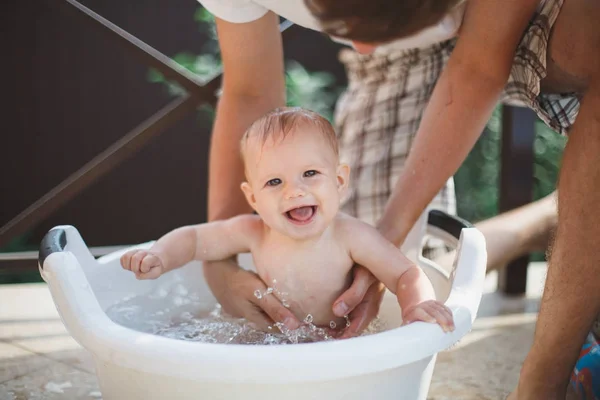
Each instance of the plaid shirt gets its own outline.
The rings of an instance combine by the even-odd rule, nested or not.
[[[375,224],[382,215],[397,179],[404,166],[424,111],[436,83],[455,45],[455,39],[424,48],[394,51],[383,54],[362,55],[346,48],[340,52],[340,60],[345,66],[349,82],[336,107],[335,122],[339,139],[341,160],[351,165],[350,194],[343,204],[342,210],[368,223]],[[575,120],[579,107],[579,98],[573,94],[559,95],[540,94],[540,80],[546,75],[546,52],[550,31],[557,17],[564,0],[544,0],[540,5],[523,36],[516,52],[511,74],[501,99],[503,103],[527,106],[535,110],[541,119],[558,132],[565,134]],[[451,178],[429,206],[455,215],[456,207],[453,180]]]
[[[349,85],[338,101],[335,116],[340,148],[340,159],[351,166],[350,195],[342,206],[342,210],[370,224],[375,224],[382,214],[386,203],[403,168],[425,109],[437,80],[450,54],[452,42],[446,42],[424,49],[417,49],[382,55],[362,55],[350,50],[341,50],[340,57],[346,68]],[[452,214],[456,212],[453,180],[451,178],[431,205]]]
[[[540,93],[540,82],[546,75],[547,46],[552,27],[558,16],[564,0],[545,0],[541,4],[536,15],[530,22],[517,49],[508,82],[501,98],[502,103],[529,107],[537,113],[538,117],[554,130],[562,134],[566,135],[576,119],[580,105],[581,95],[576,93],[556,94],[548,94]]]

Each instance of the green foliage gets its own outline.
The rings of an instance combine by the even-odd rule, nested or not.
[[[287,106],[300,106],[310,109],[323,115],[331,121],[333,116],[333,108],[342,88],[336,87],[334,76],[326,71],[311,72],[305,69],[301,64],[294,60],[285,60],[285,70],[287,101]],[[219,73],[222,67],[213,16],[200,6],[193,17],[199,26],[199,30],[208,37],[199,56],[188,52],[182,52],[175,55],[172,59],[183,67],[194,73],[203,81],[207,81]],[[165,85],[169,94],[173,96],[183,95],[184,91],[178,84],[169,81],[158,71],[150,68],[147,78],[150,82]],[[202,111],[213,117],[214,110],[205,106]]]
[[[473,222],[484,220],[498,214],[499,179],[500,175],[501,127],[501,106],[497,106],[485,132],[480,138],[455,176],[458,214],[467,220]],[[533,199],[537,200],[555,191],[563,151],[567,139],[548,128],[542,121],[536,121],[536,135],[534,143],[534,178]],[[532,260],[542,262],[545,258],[543,253],[532,254]]]
[[[37,251],[38,249],[37,245],[31,243],[31,232],[27,232],[12,239],[5,245],[0,249],[0,253],[9,252],[34,251]]]
[[[537,199],[545,196],[555,190],[557,182],[563,153],[567,140],[567,138],[558,134],[547,126],[541,121],[537,121],[536,126],[536,138],[534,144],[534,179],[535,183],[534,190],[534,198]]]
[[[333,110],[337,99],[343,89],[339,87],[335,87],[335,80],[332,74],[325,72],[309,72],[300,64],[293,60],[286,61],[286,80],[287,106],[300,106],[308,108],[324,116],[333,122]]]
[[[489,218],[498,214],[498,203],[500,168],[501,134],[501,105],[495,109],[485,132],[480,138],[455,176],[455,181],[457,196],[458,214],[468,220],[474,222]],[[533,199],[536,200],[547,195],[555,190],[563,150],[567,139],[548,128],[542,121],[536,121],[536,137],[534,143],[534,184]]]

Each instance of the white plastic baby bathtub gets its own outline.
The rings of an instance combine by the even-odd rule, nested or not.
[[[152,281],[139,281],[129,272],[120,267],[119,258],[125,250],[112,253],[96,260],[75,228],[71,226],[58,226],[49,231],[41,244],[39,261],[41,275],[48,285],[53,299],[64,324],[75,340],[92,353],[104,400],[163,399],[259,400],[270,399],[303,400],[426,399],[437,353],[453,345],[470,330],[480,303],[486,263],[485,243],[481,233],[464,222],[437,211],[430,211],[426,225],[428,233],[459,246],[451,271],[446,271],[406,250],[423,267],[435,286],[437,294],[453,312],[456,328],[453,333],[444,333],[438,325],[423,323],[414,323],[400,328],[400,310],[394,296],[387,292],[381,307],[380,318],[391,328],[383,332],[346,340],[290,345],[271,345],[267,346],[189,342],[140,332],[120,325],[109,318],[105,311],[112,305],[129,296],[147,293],[177,281],[191,291],[196,291],[206,308],[214,307],[215,301],[204,280],[200,264],[195,262]],[[241,264],[251,269],[250,257],[241,257]],[[150,242],[135,247],[150,247]]]

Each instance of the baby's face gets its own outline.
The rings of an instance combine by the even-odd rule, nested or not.
[[[246,173],[248,181],[241,185],[248,201],[269,227],[295,239],[307,239],[321,234],[329,225],[338,211],[341,199],[346,190],[349,172],[348,166],[339,164],[338,158],[330,145],[320,132],[310,132],[311,126],[291,132],[284,140],[275,142],[271,138],[263,145],[256,137],[250,137],[245,148]]]

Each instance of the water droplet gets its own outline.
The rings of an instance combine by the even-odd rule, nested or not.
[[[273,292],[273,288],[269,287],[265,293],[266,295],[274,293]]]
[[[61,383],[51,381],[46,383],[44,387],[45,392],[55,393],[60,394],[64,393],[63,389],[72,387],[72,385],[70,381],[68,381]]]
[[[280,322],[276,322],[275,325],[277,328],[281,330],[285,328],[287,329],[284,324]]]
[[[330,321],[330,325],[329,323],[331,329],[335,329],[337,325],[336,324],[334,321]]]
[[[120,324],[139,331],[174,339],[207,343],[273,345],[288,345],[292,344],[316,342],[336,339],[328,335],[327,330],[314,325],[314,318],[311,314],[307,314],[303,324],[297,329],[289,330],[281,323],[275,323],[264,332],[246,320],[229,316],[226,312],[221,312],[222,308],[217,302],[212,309],[205,309],[206,305],[200,302],[197,293],[190,291],[190,295],[182,296],[177,294],[177,285],[164,286],[170,300],[176,302],[178,296],[182,301],[182,307],[177,307],[155,296],[159,289],[144,295],[131,296],[112,306],[107,311],[109,317]],[[365,331],[365,335],[371,334],[385,330],[385,326],[381,324],[375,325],[375,319]],[[194,306],[186,305],[193,296],[198,300],[194,302]],[[287,304],[288,300],[280,298],[281,304]],[[333,325],[331,320],[328,326],[342,326],[337,324]],[[346,324],[350,324],[350,319],[346,316]],[[267,289],[261,292],[264,298]],[[167,304],[170,308],[164,308]]]
[[[212,317],[217,318],[221,315],[221,311],[222,309],[221,305],[217,303],[215,307],[210,313],[209,315]]]
[[[188,291],[186,287],[180,284],[176,286],[175,289],[176,294],[180,295],[181,296],[186,296],[188,293]]]
[[[290,308],[290,306],[284,298],[282,301],[282,305],[287,308]]]
[[[254,291],[254,295],[257,299],[261,299],[262,298],[262,294],[260,290],[258,290],[258,289]]]
[[[184,320],[188,320],[193,318],[193,316],[190,312],[186,311],[182,313],[181,312],[180,318]]]
[[[346,315],[344,316],[346,323],[346,327],[349,327],[351,324],[348,316]]]

